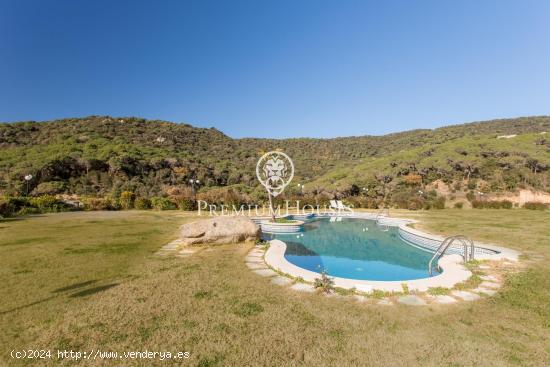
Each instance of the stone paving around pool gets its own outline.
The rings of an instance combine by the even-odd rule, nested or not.
[[[505,261],[493,261],[485,262],[476,267],[486,275],[479,275],[481,281],[476,288],[455,290],[449,290],[448,294],[432,295],[425,292],[420,292],[412,294],[375,297],[374,295],[356,294],[341,295],[335,292],[329,293],[318,292],[312,284],[298,280],[277,272],[270,268],[264,261],[266,246],[257,245],[245,256],[245,265],[255,274],[270,280],[273,285],[281,286],[300,293],[318,293],[333,298],[345,299],[361,303],[385,306],[397,305],[416,306],[455,304],[459,302],[469,302],[492,296],[496,294],[502,283],[503,274],[520,270],[524,265]],[[159,256],[166,256],[170,255],[182,258],[188,257],[199,251],[199,248],[187,247],[181,249],[182,241],[178,239],[167,244],[155,253]],[[541,260],[534,253],[525,263]]]
[[[317,291],[312,284],[297,280],[273,270],[264,262],[264,256],[267,246],[256,245],[245,257],[245,264],[254,274],[270,279],[270,283],[301,293],[316,293],[332,298],[345,299],[356,302],[384,306],[400,305],[411,306],[450,305],[462,302],[470,302],[495,295],[501,286],[502,273],[516,270],[522,266],[518,263],[513,263],[506,261],[488,261],[477,266],[478,270],[486,275],[478,276],[481,281],[476,288],[448,290],[448,294],[431,295],[426,292],[419,292],[412,294],[384,296],[378,298],[373,295],[355,294],[341,295],[335,292],[325,293]]]
[[[177,239],[165,245],[155,253],[155,255],[162,256],[167,256],[171,255],[182,258],[189,257],[199,250],[195,248],[185,248],[181,249],[180,247],[183,243],[181,239]]]

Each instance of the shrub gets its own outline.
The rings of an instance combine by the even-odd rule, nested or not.
[[[401,209],[408,209],[409,207],[409,200],[412,194],[408,191],[402,192],[404,191],[400,191],[393,194],[391,200],[393,204],[394,205]]]
[[[417,186],[421,185],[422,181],[422,177],[420,175],[416,174],[409,174],[405,176],[403,176],[403,181],[406,185],[413,186]]]
[[[437,197],[437,198],[431,201],[431,207],[434,209],[444,209],[445,207],[445,198],[443,197]]]
[[[171,210],[176,208],[175,204],[168,199],[163,197],[153,197],[151,200],[151,204],[154,209],[159,210]]]
[[[465,203],[461,202],[457,202],[454,204],[454,208],[461,209],[463,208],[463,204]]]
[[[137,198],[134,203],[134,205],[135,209],[142,210],[151,209],[152,205],[150,200],[146,198]]]
[[[8,217],[21,212],[21,209],[33,206],[30,202],[30,198],[26,197],[5,197],[0,199],[0,216],[4,217]]]
[[[319,289],[325,293],[329,293],[333,290],[334,286],[334,280],[328,276],[326,269],[322,269],[320,273],[321,277],[314,280],[314,288]]]
[[[112,197],[108,197],[104,199],[109,202],[110,210],[118,210],[122,209],[122,207],[119,199]]]
[[[10,205],[14,206],[14,210],[18,210],[22,207],[31,205],[30,204],[29,200],[31,199],[27,197],[7,197],[6,199]]]
[[[4,198],[0,198],[0,217],[7,217],[12,215],[15,209],[14,205],[9,201],[9,199]]]
[[[227,188],[217,188],[211,189],[205,192],[201,192],[196,195],[199,200],[203,200],[211,204],[219,205],[224,204],[230,207],[233,205],[238,206],[247,204],[251,200],[248,196],[239,192],[231,187]]]
[[[192,199],[186,198],[178,198],[175,202],[178,208],[178,209],[186,211],[191,211],[196,209],[196,201]]]
[[[22,207],[21,209],[17,211],[17,215],[20,216],[28,215],[33,214],[38,214],[41,212],[38,208],[32,207]]]
[[[472,200],[471,201],[472,208],[479,209],[483,209],[485,206],[484,202],[480,200],[474,200],[476,199]]]
[[[512,202],[507,200],[497,201],[472,200],[474,201],[470,202],[472,203],[472,207],[478,209],[511,209],[513,208],[513,204]]]
[[[87,199],[83,199],[84,205],[84,209],[87,210],[93,210],[91,211],[100,210],[112,210],[114,209],[111,200],[107,198],[85,198]]]
[[[134,203],[135,197],[134,193],[129,191],[123,191],[120,196],[119,202],[122,209],[126,210],[131,209],[134,207]]]
[[[523,206],[523,208],[531,210],[544,210],[549,208],[549,205],[544,203],[538,202],[526,202]]]
[[[50,182],[45,182],[41,183],[33,190],[31,194],[35,196],[46,195],[53,195],[61,193],[65,191],[66,189],[66,185],[64,182],[60,181],[48,181]]]
[[[190,211],[196,209],[196,203],[194,191],[188,187],[168,187],[165,191],[171,201],[176,204],[177,207],[181,210],[185,210]]]
[[[513,203],[511,201],[507,200],[502,200],[500,204],[500,207],[504,209],[512,209],[513,207]]]
[[[418,210],[423,208],[425,204],[425,202],[423,198],[421,197],[413,197],[409,199],[407,203],[407,209],[412,210]]]
[[[42,195],[42,196],[30,198],[30,202],[31,206],[38,208],[42,212],[54,211],[58,211],[63,207],[63,203],[58,200],[55,196],[51,195]]]

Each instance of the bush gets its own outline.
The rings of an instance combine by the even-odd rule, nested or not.
[[[4,217],[8,217],[18,213],[22,208],[30,206],[29,198],[25,197],[5,197],[0,199],[0,216]]]
[[[444,209],[445,207],[445,198],[443,197],[437,197],[436,199],[432,200],[431,201],[431,208],[436,209]]]
[[[378,201],[374,198],[362,196],[357,196],[355,197],[347,197],[346,202],[353,206],[353,208],[372,208],[376,209],[378,206]],[[330,205],[329,201],[324,198],[320,200],[313,196],[311,198],[305,197],[307,198],[296,198],[300,201],[300,205],[308,204],[315,207],[317,202],[321,207],[324,205]],[[292,201],[293,204],[296,201]]]
[[[135,197],[134,193],[129,191],[123,191],[120,196],[119,202],[122,209],[126,210],[131,209],[134,207],[134,203]]]
[[[329,293],[334,289],[334,280],[328,276],[326,269],[322,269],[320,275],[322,276],[319,278],[315,278],[314,281],[314,288],[317,289],[321,290],[322,292]]]
[[[510,201],[508,200],[504,200],[500,202],[500,208],[505,209],[512,209],[513,207],[513,203]]]
[[[4,198],[0,198],[0,217],[7,217],[11,216],[14,212],[15,208],[12,203],[8,199]]]
[[[27,197],[7,197],[6,200],[7,200],[9,204],[13,206],[15,210],[19,210],[22,207],[31,205],[29,201],[31,199]]]
[[[454,204],[454,208],[461,209],[463,208],[463,204],[465,203],[461,202],[457,202]]]
[[[497,201],[472,200],[474,201],[470,202],[472,203],[472,207],[476,209],[512,209],[513,207],[513,203],[507,200]]]
[[[196,201],[192,199],[186,198],[179,198],[176,200],[176,204],[178,208],[178,209],[186,211],[192,211],[196,209]]]
[[[394,205],[398,208],[403,209],[409,209],[409,201],[411,197],[413,194],[409,191],[401,191],[393,194],[392,199],[391,198],[393,205]],[[420,200],[421,198],[417,196]]]
[[[100,210],[111,210],[115,209],[111,200],[107,198],[85,198],[87,199],[83,199],[84,205],[84,209],[93,211]]]
[[[476,199],[472,200],[471,201],[472,208],[478,209],[482,209],[485,208],[485,202],[480,200],[474,200]]]
[[[197,199],[205,201],[211,204],[219,205],[224,204],[230,207],[233,205],[237,206],[245,205],[250,202],[250,198],[246,195],[239,192],[231,187],[227,188],[223,187],[224,188],[217,188],[211,189],[205,192],[201,192],[197,194]]]
[[[23,207],[19,210],[18,210],[16,214],[19,216],[21,216],[33,214],[38,214],[41,212],[38,208],[32,207]]]
[[[412,173],[402,177],[404,183],[407,185],[412,186],[420,186],[422,182],[422,178],[420,175]]]
[[[151,209],[152,205],[150,200],[145,198],[137,198],[134,203],[134,205],[135,209],[142,210],[144,210]]]
[[[64,182],[60,181],[48,181],[50,182],[45,182],[41,183],[33,190],[31,194],[35,196],[46,195],[53,195],[61,193],[65,191],[66,189],[66,185]]]
[[[37,208],[41,212],[56,212],[68,209],[67,208],[67,205],[52,195],[43,195],[38,197],[34,197],[29,200],[31,206]]]
[[[526,202],[523,206],[523,208],[531,210],[545,210],[549,208],[549,205],[544,203],[538,202]]]
[[[153,197],[151,200],[152,207],[157,210],[171,210],[176,208],[176,205],[168,199],[167,198],[159,197]]]
[[[424,206],[425,208],[425,202],[423,198],[421,197],[413,197],[409,199],[407,203],[407,209],[412,210],[418,210],[423,208]]]

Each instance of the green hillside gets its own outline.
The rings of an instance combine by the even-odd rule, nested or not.
[[[28,173],[33,175],[28,191],[34,195],[62,193],[91,196],[118,196],[123,191],[130,191],[139,197],[163,196],[175,187],[185,189],[190,178],[201,180],[200,191],[229,186],[249,195],[258,192],[254,171],[257,159],[263,151],[282,149],[293,158],[296,168],[296,180],[306,184],[305,195],[325,195],[385,197],[404,188],[423,187],[438,179],[454,185],[460,190],[511,191],[523,186],[550,192],[550,134],[550,116],[497,120],[457,125],[431,130],[416,130],[381,136],[366,136],[329,139],[232,139],[216,129],[206,129],[162,121],[150,121],[138,118],[114,118],[106,116],[93,116],[79,119],[67,119],[48,122],[24,122],[0,124],[0,189],[4,194],[21,195],[27,191],[23,176]],[[496,138],[502,135],[515,135],[510,138]]]

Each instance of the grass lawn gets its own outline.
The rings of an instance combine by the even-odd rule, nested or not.
[[[194,217],[181,212],[88,212],[56,214],[0,221],[0,277],[0,365],[37,365],[36,360],[13,360],[8,356],[12,349],[57,349],[123,351],[189,351],[191,356],[180,365],[219,366],[235,365],[270,366],[290,365],[335,366],[550,366],[550,212],[519,210],[448,210],[399,213],[422,220],[417,226],[436,233],[449,234],[463,233],[477,239],[517,249],[538,260],[529,262],[526,271],[510,275],[501,291],[495,296],[471,303],[424,307],[367,305],[348,300],[295,292],[275,285],[249,271],[243,262],[250,245],[218,246],[201,250],[187,258],[161,257],[154,254],[160,247],[176,237],[178,226]],[[161,360],[126,360],[123,365],[173,365]],[[66,364],[91,365],[87,363],[65,360]],[[56,366],[60,362],[54,357],[48,364]],[[107,360],[95,364],[110,365]]]

